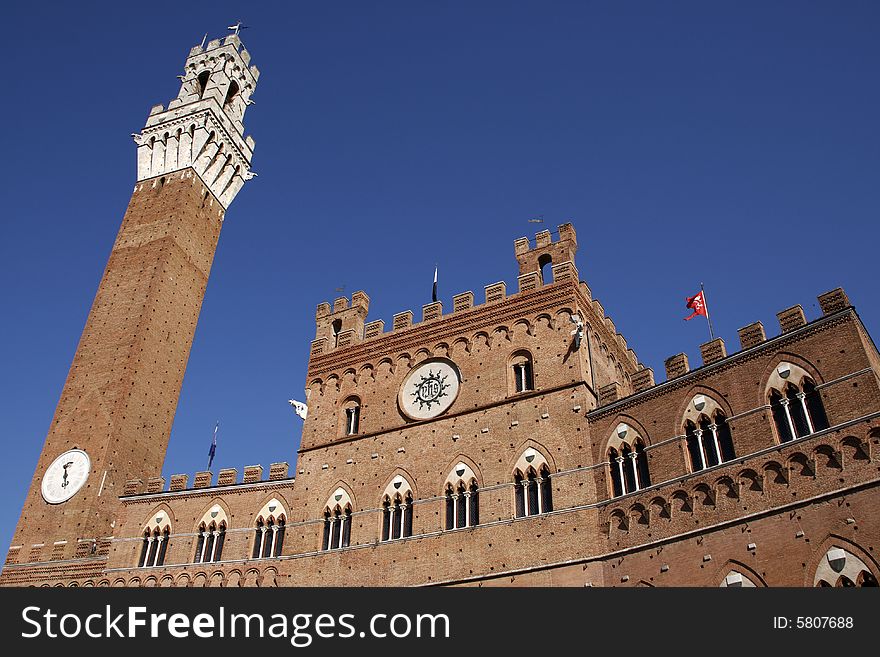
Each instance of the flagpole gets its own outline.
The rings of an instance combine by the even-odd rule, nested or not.
[[[216,439],[219,427],[219,419],[215,425],[214,433],[213,434],[212,445],[209,451],[209,457],[207,466],[205,470],[210,470],[216,451]]]
[[[701,291],[704,307],[706,311],[706,315],[709,329],[710,333],[710,340],[714,340],[714,333],[708,309],[708,305],[706,301],[705,293],[704,291],[703,284],[701,281]]]

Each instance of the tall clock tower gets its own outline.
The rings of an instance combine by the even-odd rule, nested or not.
[[[81,555],[93,540],[111,536],[124,481],[160,474],[188,358],[226,209],[249,178],[254,140],[244,136],[243,118],[260,75],[236,34],[192,48],[186,60],[178,96],[165,107],[153,106],[142,132],[131,135],[137,145],[137,181],[93,303],[38,462],[11,547],[20,550],[20,562],[66,559]]]

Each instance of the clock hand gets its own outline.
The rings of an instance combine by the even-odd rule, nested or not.
[[[63,479],[62,488],[67,487],[69,483],[68,478],[68,469],[74,462],[66,462],[63,467]]]

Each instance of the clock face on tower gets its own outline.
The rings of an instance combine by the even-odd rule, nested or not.
[[[85,451],[78,449],[72,449],[58,456],[47,469],[42,479],[41,490],[43,498],[50,504],[60,504],[71,498],[85,483],[88,477],[91,465],[89,457]]]

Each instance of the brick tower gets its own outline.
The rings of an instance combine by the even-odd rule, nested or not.
[[[137,145],[137,181],[81,337],[28,492],[10,550],[30,562],[71,559],[101,552],[106,538],[112,535],[123,483],[130,478],[160,475],[192,341],[226,209],[251,174],[253,138],[244,136],[243,117],[260,74],[236,34],[190,49],[178,96],[167,107],[153,106],[142,133],[132,135]]]

